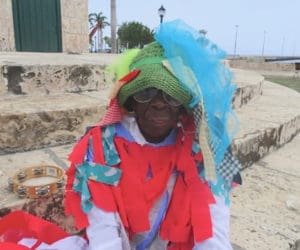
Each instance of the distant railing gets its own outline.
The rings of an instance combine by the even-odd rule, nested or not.
[[[289,56],[286,56],[282,57],[277,57],[265,58],[265,62],[269,62],[280,61],[292,61],[299,60],[300,62],[300,57],[293,57]]]

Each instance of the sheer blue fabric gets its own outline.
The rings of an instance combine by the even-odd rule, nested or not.
[[[232,82],[232,74],[222,61],[225,57],[225,52],[209,40],[203,35],[186,24],[181,19],[169,22],[164,22],[158,27],[155,33],[155,39],[160,43],[164,50],[164,56],[167,59],[173,74],[178,78],[185,89],[191,94],[192,98],[190,105],[191,109],[202,103],[205,113],[208,126],[209,136],[210,143],[214,153],[214,158],[216,166],[220,164],[228,147],[231,143],[231,141],[238,128],[238,123],[236,118],[232,109],[232,100],[237,87]]]

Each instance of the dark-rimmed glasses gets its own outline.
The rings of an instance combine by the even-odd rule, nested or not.
[[[158,88],[150,87],[152,88],[148,88],[136,93],[133,95],[133,99],[139,103],[147,103],[151,101],[160,91],[162,95],[162,96],[166,103],[170,105],[171,106],[177,107],[181,105],[183,105],[182,104],[171,96],[167,94],[161,90],[157,89]]]

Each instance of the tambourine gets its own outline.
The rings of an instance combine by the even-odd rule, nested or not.
[[[12,192],[16,193],[19,198],[27,198],[34,199],[51,195],[51,194],[55,193],[64,188],[65,182],[65,171],[61,167],[50,165],[44,165],[40,166],[27,167],[19,170],[8,180],[8,189]]]

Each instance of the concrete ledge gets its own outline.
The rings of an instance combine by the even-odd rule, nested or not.
[[[237,114],[240,121],[240,130],[239,132],[233,141],[232,148],[234,153],[241,162],[243,167],[247,167],[261,158],[270,152],[290,141],[300,130],[300,94],[297,92],[285,87],[269,82],[264,82],[263,95],[259,98],[254,99],[251,103],[237,110]]]
[[[102,89],[112,82],[110,75],[105,72],[106,65],[98,65],[83,64],[79,65],[4,65],[1,70],[3,73],[4,88],[2,85],[2,93],[11,93],[19,95],[31,94],[52,94],[66,92],[75,93],[85,91],[97,91]]]
[[[289,142],[295,137],[300,130],[300,114],[298,116],[290,120],[283,124],[278,124],[263,130],[257,130],[247,135],[243,138],[235,139],[232,145],[232,150],[241,163],[244,169],[245,168],[250,166],[254,163],[258,161],[266,155]]]
[[[234,82],[237,86],[237,90],[233,101],[233,108],[238,109],[236,108],[240,108],[245,105],[253,99],[261,95],[262,95],[262,90],[263,86],[264,78],[263,76],[255,72],[252,72],[240,69],[231,69],[234,74]]]
[[[67,92],[76,92],[96,90],[100,90],[106,87],[111,81],[109,74],[105,73],[104,69],[116,59],[117,54],[93,54],[89,53],[76,55],[64,53],[36,53],[24,52],[6,53],[0,52],[0,94],[12,93],[15,94],[49,94]]]

